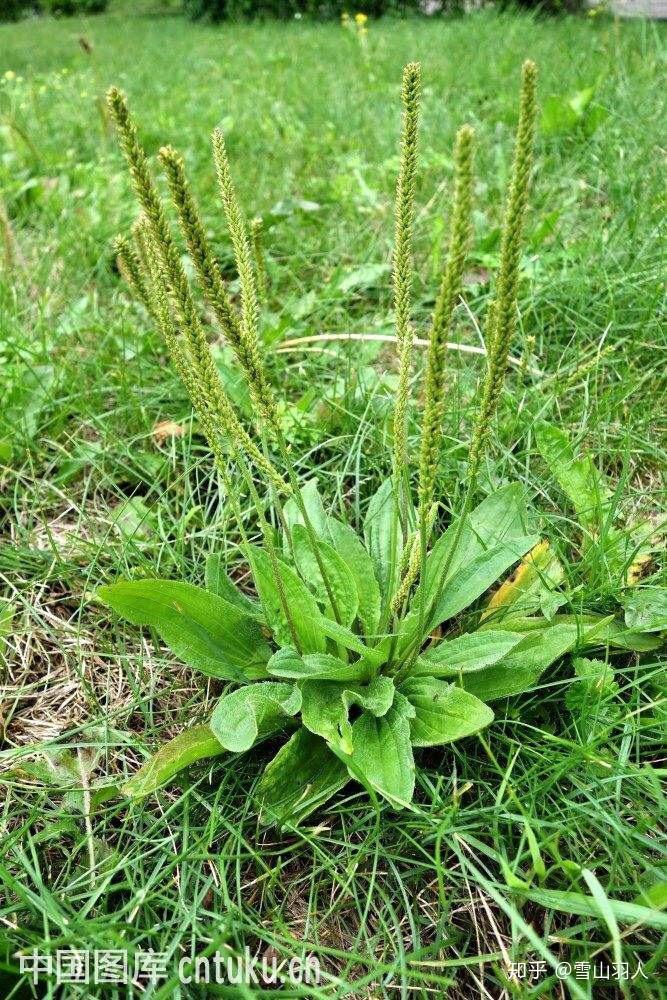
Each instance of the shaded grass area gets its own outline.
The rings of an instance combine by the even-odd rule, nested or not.
[[[0,417],[2,473],[0,581],[16,612],[6,646],[0,724],[12,773],[4,780],[0,954],[31,946],[154,949],[175,959],[207,948],[318,954],[328,977],[317,996],[561,995],[549,959],[611,963],[620,955],[637,977],[628,985],[574,981],[582,996],[659,996],[660,929],[593,906],[588,869],[611,900],[658,906],[662,674],[652,655],[619,663],[619,704],[567,709],[564,696],[573,683],[567,664],[543,679],[539,691],[499,706],[492,730],[449,751],[422,753],[417,805],[410,813],[379,812],[351,786],[305,830],[280,834],[259,829],[247,803],[269,748],[239,765],[192,773],[160,799],[129,808],[103,791],[164,738],[209,711],[220,687],[193,677],[149,638],[115,622],[92,601],[95,587],[119,576],[157,573],[201,582],[206,553],[222,550],[244,579],[236,535],[182,390],[165,364],[160,341],[118,282],[109,240],[134,219],[133,200],[100,100],[108,84],[127,89],[151,154],[168,141],[184,151],[221,259],[234,279],[222,214],[215,200],[207,133],[222,124],[244,205],[264,218],[270,287],[263,320],[270,367],[285,396],[285,426],[304,479],[315,472],[331,504],[359,519],[370,491],[387,474],[394,361],[386,345],[321,343],[278,355],[281,341],[321,332],[391,333],[389,266],[401,64],[412,58],[423,61],[425,96],[417,236],[416,327],[426,326],[435,293],[448,217],[453,134],[464,119],[478,130],[476,236],[456,338],[477,346],[496,257],[521,58],[537,59],[544,112],[521,291],[522,328],[512,351],[525,362],[510,375],[483,489],[518,477],[531,491],[572,578],[578,553],[571,515],[534,448],[531,429],[538,415],[563,423],[622,486],[626,513],[658,511],[665,450],[657,431],[663,375],[660,117],[664,112],[659,28],[652,25],[476,15],[460,21],[371,24],[367,50],[337,25],[192,26],[174,17],[129,17],[127,9],[82,23],[45,21],[0,27],[0,192],[8,214],[6,265],[0,280],[0,349],[8,400]],[[439,486],[445,508],[455,506],[481,361],[452,351],[450,399]],[[593,566],[580,582],[582,603],[607,611],[620,588]],[[547,959],[538,983],[508,983],[509,962]],[[242,408],[245,394],[219,344],[217,357]],[[162,980],[141,995],[175,996],[175,983]],[[175,421],[180,433],[160,439],[155,424]],[[181,995],[217,995],[213,986],[192,986]],[[39,742],[46,758],[13,751]]]

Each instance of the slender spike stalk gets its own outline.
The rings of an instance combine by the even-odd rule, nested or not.
[[[413,344],[413,333],[410,319],[413,276],[413,230],[421,83],[421,67],[419,63],[410,63],[404,68],[402,86],[402,120],[400,165],[396,188],[395,211],[395,238],[393,262],[394,305],[399,364],[399,378],[394,415],[394,448],[393,471],[395,490],[404,537],[407,532],[408,465],[407,452],[407,417]]]
[[[445,406],[445,378],[447,343],[450,338],[453,313],[461,291],[463,273],[472,231],[473,160],[474,156],[474,129],[465,124],[457,133],[454,152],[454,198],[448,254],[435,306],[430,333],[425,378],[425,394],[421,434],[418,495],[419,560],[414,559],[415,575],[425,566],[428,538],[430,534],[429,517],[434,517],[433,506],[436,478],[443,433]],[[423,598],[420,602],[420,631],[427,611]]]
[[[120,272],[137,300],[152,314],[153,307],[144,275],[141,260],[137,251],[124,236],[118,235],[114,242],[114,247]]]
[[[259,346],[258,323],[259,306],[251,250],[247,235],[245,222],[232,178],[223,135],[217,128],[212,137],[214,158],[218,180],[220,194],[234,251],[241,287],[242,316],[241,321],[241,341],[244,350],[237,355],[244,369],[256,407],[268,425],[278,446],[293,492],[294,499],[301,514],[335,619],[340,624],[341,618],[336,598],[320,553],[318,541],[299,488],[298,478],[281,428],[275,397],[266,376]]]
[[[229,297],[216,259],[211,249],[199,211],[188,182],[182,156],[171,147],[161,147],[159,158],[165,172],[172,199],[187,246],[204,292],[242,369],[253,401],[264,421],[275,409],[272,393],[265,372],[260,350],[256,324],[250,337]],[[257,428],[262,438],[265,457],[269,462],[264,423],[257,421]],[[240,218],[240,208],[235,215]],[[281,502],[276,495],[277,506]]]
[[[276,401],[267,379],[260,350],[258,328],[259,307],[254,267],[244,218],[238,200],[232,178],[223,135],[217,128],[212,135],[213,152],[220,194],[226,217],[239,275],[241,291],[242,316],[237,354],[241,365],[246,372],[250,389],[257,407],[271,426],[278,425]]]
[[[534,62],[527,60],[523,63],[519,115],[512,171],[506,204],[501,244],[500,262],[495,295],[490,307],[487,325],[487,367],[469,449],[465,499],[459,523],[458,539],[471,504],[481,463],[488,441],[491,425],[504,385],[511,343],[517,320],[517,295],[520,259],[523,245],[523,234],[533,160],[533,149],[537,109],[536,96],[537,69]],[[450,550],[448,566],[457,547],[455,543]]]
[[[490,426],[498,404],[504,383],[512,337],[516,328],[517,294],[524,225],[532,164],[536,114],[536,85],[537,71],[534,62],[527,60],[523,65],[519,115],[513,164],[504,217],[499,270],[494,299],[491,305],[487,327],[487,369],[482,388],[481,399],[473,429],[468,459],[465,496],[455,535],[441,574],[441,579],[445,581],[460,540],[472,502],[482,459],[488,442]],[[406,653],[403,673],[408,672],[419,650],[419,643]]]
[[[138,139],[137,130],[129,111],[125,95],[115,87],[108,90],[107,99],[109,110],[116,127],[122,149],[125,155],[138,199],[151,229],[152,238],[158,250],[169,280],[169,285],[182,316],[184,329],[197,326],[199,321],[194,302],[190,294],[186,275],[181,263],[180,254],[172,235],[159,195],[152,179],[146,155]]]
[[[482,398],[473,430],[468,459],[468,491],[472,491],[475,487],[480,466],[487,444],[492,420],[498,404],[504,383],[511,343],[516,328],[517,314],[517,295],[520,259],[523,243],[523,233],[533,159],[533,151],[536,115],[536,65],[528,59],[523,66],[519,119],[512,174],[506,207],[501,246],[500,264],[495,295],[491,311],[491,325],[488,329],[490,344],[486,377],[482,389]]]
[[[151,176],[146,155],[138,140],[136,129],[123,94],[113,87],[108,94],[109,109],[116,125],[134,184],[135,190],[145,216],[144,242],[149,241],[156,250],[166,287],[175,306],[181,331],[188,342],[189,351],[199,377],[198,392],[201,407],[207,406],[211,413],[220,415],[224,431],[232,434],[248,456],[269,478],[276,488],[289,493],[290,489],[272,464],[250,438],[243,428],[227,396],[209,347],[177,248],[157,190]]]
[[[263,221],[261,217],[255,217],[251,220],[250,227],[250,237],[254,260],[258,297],[261,303],[266,303],[268,288],[268,280],[263,242],[264,230]]]
[[[159,158],[164,169],[172,198],[183,234],[205,295],[215,313],[216,317],[246,376],[250,391],[254,394],[266,379],[258,348],[256,335],[250,343],[238,314],[229,297],[217,262],[212,252],[199,212],[188,183],[182,157],[171,147],[161,147]],[[261,407],[267,404],[262,398]]]
[[[442,439],[445,404],[446,343],[450,338],[453,312],[461,290],[463,272],[472,231],[471,219],[473,178],[474,130],[466,124],[457,133],[454,155],[455,169],[454,200],[448,256],[436,302],[430,333],[425,378],[425,392],[419,466],[419,522],[424,523],[433,502],[438,461]]]
[[[269,525],[264,514],[263,504],[255,486],[250,469],[238,445],[239,437],[230,432],[224,441],[220,433],[218,412],[212,412],[207,400],[202,397],[197,370],[183,338],[180,338],[171,316],[168,287],[161,266],[161,261],[144,233],[143,244],[146,248],[147,264],[150,274],[150,311],[154,315],[177,372],[184,384],[199,419],[227,496],[233,510],[244,543],[248,546],[249,542],[245,529],[236,489],[228,476],[225,443],[244,479],[257,514],[264,545],[271,564],[280,601],[295,648],[300,652],[300,644],[289,604],[285,592],[276,551]]]
[[[257,340],[250,347],[240,318],[228,295],[217,261],[211,249],[199,211],[188,182],[183,159],[179,153],[171,147],[161,147],[159,158],[164,170],[181,229],[202,288],[243,371],[251,396],[261,414],[266,415],[267,399],[271,400],[271,392],[265,375]],[[266,462],[270,464],[264,424],[258,420],[257,427],[262,439],[263,451]],[[280,510],[279,491],[275,492],[274,498],[276,505]],[[257,385],[263,385],[262,392],[256,392]],[[285,523],[285,529],[289,537],[289,529]]]

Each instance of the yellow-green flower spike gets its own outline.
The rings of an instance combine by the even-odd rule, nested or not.
[[[413,229],[421,87],[421,67],[419,63],[409,63],[404,67],[402,85],[402,122],[399,172],[397,182],[395,204],[395,237],[393,263],[394,306],[399,363],[399,377],[394,416],[394,472],[396,495],[404,499],[407,476],[407,414],[413,343],[413,333],[410,319],[413,276]]]
[[[180,337],[171,314],[168,287],[158,254],[145,233],[144,239],[151,275],[153,311],[175,367],[188,392],[214,454],[220,446],[220,438],[232,445],[236,452],[240,448],[275,487],[284,493],[290,493],[290,488],[243,427],[228,397],[222,392],[212,399],[202,388],[201,372],[187,339]]]
[[[108,102],[133,179],[135,190],[146,219],[143,235],[144,244],[150,244],[155,253],[155,264],[166,293],[176,307],[178,326],[187,343],[186,357],[190,363],[195,377],[198,411],[206,410],[221,422],[222,432],[237,436],[240,445],[253,462],[267,474],[274,485],[283,492],[291,491],[284,480],[243,428],[227,396],[218,371],[213,360],[185,272],[158,193],[150,173],[147,157],[138,140],[136,127],[131,117],[124,95],[113,87],[108,94]]]
[[[250,227],[250,237],[254,259],[257,288],[258,295],[260,302],[265,303],[268,290],[268,280],[263,242],[264,230],[264,225],[261,217],[255,217],[251,220]]]
[[[227,449],[240,471],[254,504],[265,547],[271,563],[279,596],[295,648],[299,649],[298,636],[284,588],[270,526],[266,520],[262,504],[243,453],[247,454],[270,480],[277,474],[269,462],[250,440],[231,407],[226,420],[217,412],[213,414],[201,392],[186,342],[179,336],[171,315],[168,291],[158,255],[150,243],[149,234],[139,226],[135,238],[142,240],[152,281],[152,297],[156,318],[174,365],[185,386],[199,420],[238,524],[244,543],[249,544],[235,485],[231,482],[227,468]]]
[[[186,275],[182,267],[179,251],[174,241],[159,195],[152,179],[146,155],[138,139],[137,130],[130,113],[125,95],[113,86],[107,93],[107,103],[119,137],[121,147],[125,155],[138,199],[152,230],[152,234],[163,260],[175,296],[188,313],[184,318],[187,326],[192,317],[190,311],[196,316],[196,311],[189,292]]]
[[[123,235],[118,235],[114,241],[114,248],[120,272],[134,295],[146,309],[149,313],[153,314],[153,307],[142,269],[141,261],[136,250]]]
[[[503,386],[512,336],[516,325],[516,298],[524,222],[532,162],[536,114],[536,67],[532,61],[525,61],[523,68],[519,119],[511,179],[507,199],[501,245],[501,256],[495,296],[490,308],[490,326],[487,322],[487,369],[481,392],[481,400],[476,417],[469,451],[466,490],[462,509],[459,515],[455,534],[442,570],[442,579],[446,578],[466,523],[493,417]],[[420,611],[425,617],[430,609],[423,607]],[[412,656],[417,656],[418,649],[413,649]]]
[[[457,133],[454,155],[455,169],[454,200],[448,256],[436,302],[430,333],[426,368],[419,468],[419,499],[420,523],[425,518],[433,500],[442,435],[445,401],[446,346],[451,330],[453,312],[461,290],[462,277],[472,231],[471,213],[472,207],[474,141],[474,130],[466,124]]]
[[[223,135],[217,128],[212,137],[214,158],[220,194],[226,217],[240,281],[242,306],[241,336],[237,356],[244,370],[254,404],[275,438],[291,485],[295,501],[302,516],[335,618],[340,623],[337,601],[319,550],[317,538],[301,494],[293,463],[283,435],[274,394],[266,375],[260,347],[258,329],[259,305],[251,250],[245,223],[232,178]]]
[[[483,384],[481,400],[473,430],[468,462],[468,481],[471,488],[475,483],[490,431],[490,427],[503,387],[511,343],[516,328],[517,298],[520,259],[523,243],[523,233],[532,165],[536,114],[536,87],[537,71],[534,63],[528,59],[523,66],[519,119],[512,172],[505,212],[501,245],[500,263],[494,299],[491,308],[491,319],[487,329],[487,373]]]
[[[159,152],[159,159],[165,171],[172,198],[189,252],[205,294],[213,309],[227,339],[236,351],[241,337],[241,327],[239,318],[226,290],[218,264],[211,250],[200,215],[188,184],[182,157],[171,147],[162,147]]]
[[[251,250],[244,220],[231,175],[224,139],[220,130],[216,129],[212,138],[214,157],[220,194],[234,251],[240,281],[242,310],[241,328],[239,342],[235,349],[240,362],[245,371],[251,393],[258,408],[274,428],[278,426],[277,409],[274,396],[266,375],[259,343],[258,328],[259,305]]]

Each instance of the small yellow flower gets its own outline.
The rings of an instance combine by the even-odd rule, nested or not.
[[[11,70],[7,70],[4,74],[4,79],[5,79],[10,81],[16,79],[16,74],[15,72]]]
[[[341,22],[343,26],[347,26],[349,23],[350,19],[349,14],[345,11],[343,11],[341,15]]]
[[[361,28],[367,23],[368,17],[365,13],[359,12],[355,14],[354,20],[357,26]]]

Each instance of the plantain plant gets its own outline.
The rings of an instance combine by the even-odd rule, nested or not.
[[[518,484],[506,485],[474,506],[478,476],[502,388],[517,317],[517,283],[532,161],[536,111],[536,69],[530,60],[523,65],[518,129],[504,221],[500,265],[486,325],[487,364],[471,439],[462,508],[441,534],[436,482],[446,396],[445,352],[471,235],[474,133],[467,124],[457,133],[450,245],[430,327],[416,496],[412,496],[407,427],[413,344],[411,321],[412,251],[420,101],[420,66],[409,63],[403,73],[401,155],[396,197],[393,279],[399,373],[395,405],[392,473],[369,501],[361,538],[349,524],[327,512],[314,479],[301,486],[281,426],[276,398],[262,356],[259,316],[257,226],[250,236],[234,188],[222,133],[213,133],[213,149],[219,188],[240,281],[240,306],[232,301],[210,246],[179,155],[171,148],[160,149],[159,158],[198,282],[247,383],[254,414],[252,426],[244,428],[213,361],[197,301],[123,94],[112,88],[107,98],[142,211],[130,239],[119,238],[116,248],[121,271],[159,329],[192,402],[235,517],[257,597],[249,597],[234,584],[217,553],[207,559],[205,588],[173,580],[123,580],[99,590],[101,600],[133,624],[151,626],[184,663],[231,684],[207,720],[168,742],[125,785],[127,795],[138,798],[156,790],[189,764],[228,753],[241,754],[281,732],[288,736],[254,788],[258,811],[267,822],[296,823],[353,779],[399,808],[409,806],[415,786],[414,748],[448,744],[483,730],[495,718],[489,702],[531,688],[549,666],[571,649],[613,644],[630,649],[644,641],[610,617],[558,615],[560,574]],[[241,510],[242,491],[253,504],[262,544],[250,543]],[[519,570],[488,599],[483,597],[519,562]]]

